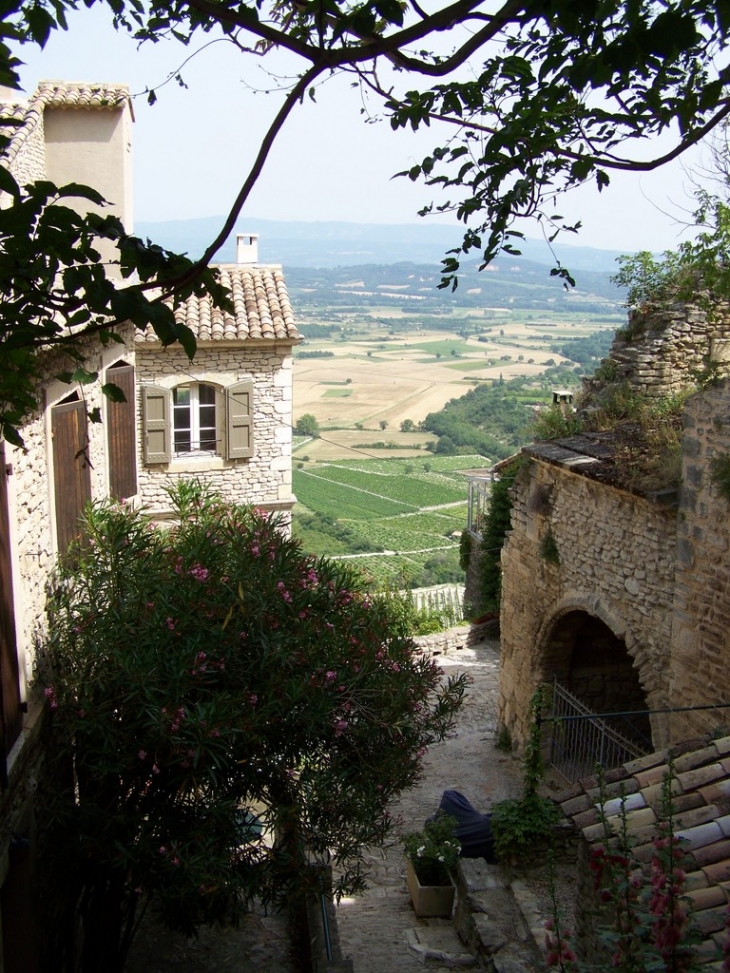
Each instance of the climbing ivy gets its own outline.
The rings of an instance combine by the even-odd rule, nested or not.
[[[495,481],[492,487],[491,499],[482,534],[481,551],[481,609],[485,612],[498,612],[500,607],[501,585],[501,553],[511,522],[511,513],[512,507],[511,488],[522,463],[519,459],[502,472],[499,480]]]

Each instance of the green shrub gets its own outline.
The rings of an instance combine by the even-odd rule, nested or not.
[[[573,436],[581,430],[582,422],[575,414],[566,414],[559,404],[555,404],[539,412],[533,422],[530,430],[533,440],[542,441]]]
[[[459,563],[460,569],[464,572],[468,571],[470,557],[473,545],[473,539],[468,530],[463,530],[461,534],[459,545]]]
[[[336,863],[335,895],[363,889],[364,847],[380,845],[395,828],[388,807],[419,778],[425,748],[449,729],[465,688],[461,678],[442,686],[438,665],[417,652],[390,599],[369,596],[362,576],[341,563],[305,556],[269,516],[223,503],[194,484],[181,483],[173,496],[178,522],[167,530],[153,528],[141,513],[122,505],[97,505],[87,514],[87,543],[61,566],[50,597],[44,683],[52,718],[52,746],[61,767],[74,768],[74,780],[51,796],[52,855],[46,863],[58,877],[56,895],[71,926],[58,932],[58,966],[87,973],[121,969],[141,911],[153,900],[165,923],[190,935],[202,924],[232,920],[255,898],[279,903],[302,896],[313,875],[305,863]],[[82,954],[71,956],[77,924],[84,930]]]
[[[525,857],[536,843],[550,839],[553,828],[559,819],[559,810],[551,800],[540,795],[538,789],[544,777],[544,766],[542,752],[541,720],[547,697],[546,687],[540,686],[534,694],[531,703],[531,724],[523,761],[524,783],[522,798],[501,801],[494,805],[492,812],[492,823],[495,841],[495,848],[498,858],[505,861],[518,860]]]

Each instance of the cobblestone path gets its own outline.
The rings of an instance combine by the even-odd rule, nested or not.
[[[522,783],[521,769],[518,761],[499,752],[495,747],[499,660],[499,641],[487,639],[481,643],[440,659],[446,677],[455,670],[468,672],[472,681],[453,736],[429,751],[423,781],[403,798],[395,810],[402,820],[402,831],[421,828],[425,820],[437,807],[443,790],[454,789],[461,791],[479,811],[486,812],[496,801],[520,794]],[[353,961],[355,973],[416,973],[424,968],[417,955],[409,949],[407,937],[411,930],[423,933],[427,927],[429,939],[436,941],[442,935],[445,951],[452,953],[459,948],[451,920],[418,920],[413,911],[405,883],[405,863],[400,842],[396,841],[384,850],[375,851],[370,857],[372,868],[367,895],[354,899],[343,900],[338,910],[338,927],[343,956]],[[429,962],[428,970],[437,973],[453,967]]]

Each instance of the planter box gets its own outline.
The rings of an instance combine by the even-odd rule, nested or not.
[[[419,881],[410,861],[406,861],[406,879],[416,915],[420,917],[450,917],[453,909],[456,888],[453,883],[437,886],[422,886]]]

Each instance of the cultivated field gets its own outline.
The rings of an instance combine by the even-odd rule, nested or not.
[[[332,358],[294,358],[294,419],[308,412],[317,418],[324,438],[306,445],[306,453],[313,459],[346,458],[348,451],[379,440],[397,445],[396,455],[407,457],[433,437],[425,433],[399,433],[401,421],[411,419],[416,426],[428,413],[440,410],[449,401],[466,393],[477,382],[490,382],[525,375],[539,375],[549,364],[559,364],[566,360],[550,348],[552,343],[589,334],[607,325],[590,320],[564,323],[543,315],[534,320],[516,320],[508,316],[484,323],[483,329],[467,338],[448,331],[397,332],[397,312],[388,308],[393,324],[382,325],[385,309],[371,309],[374,320],[363,336],[342,332],[341,340],[307,341],[303,350],[331,352]],[[300,325],[306,340],[306,321]]]
[[[483,465],[483,458],[476,456],[433,457],[428,454],[414,461],[403,459],[365,459],[301,464],[294,472],[294,489],[298,499],[294,528],[306,551],[349,559],[380,584],[424,586],[464,579],[458,567],[459,537],[466,524],[467,508],[467,483],[465,471]],[[322,515],[319,519],[310,517],[313,512]]]

